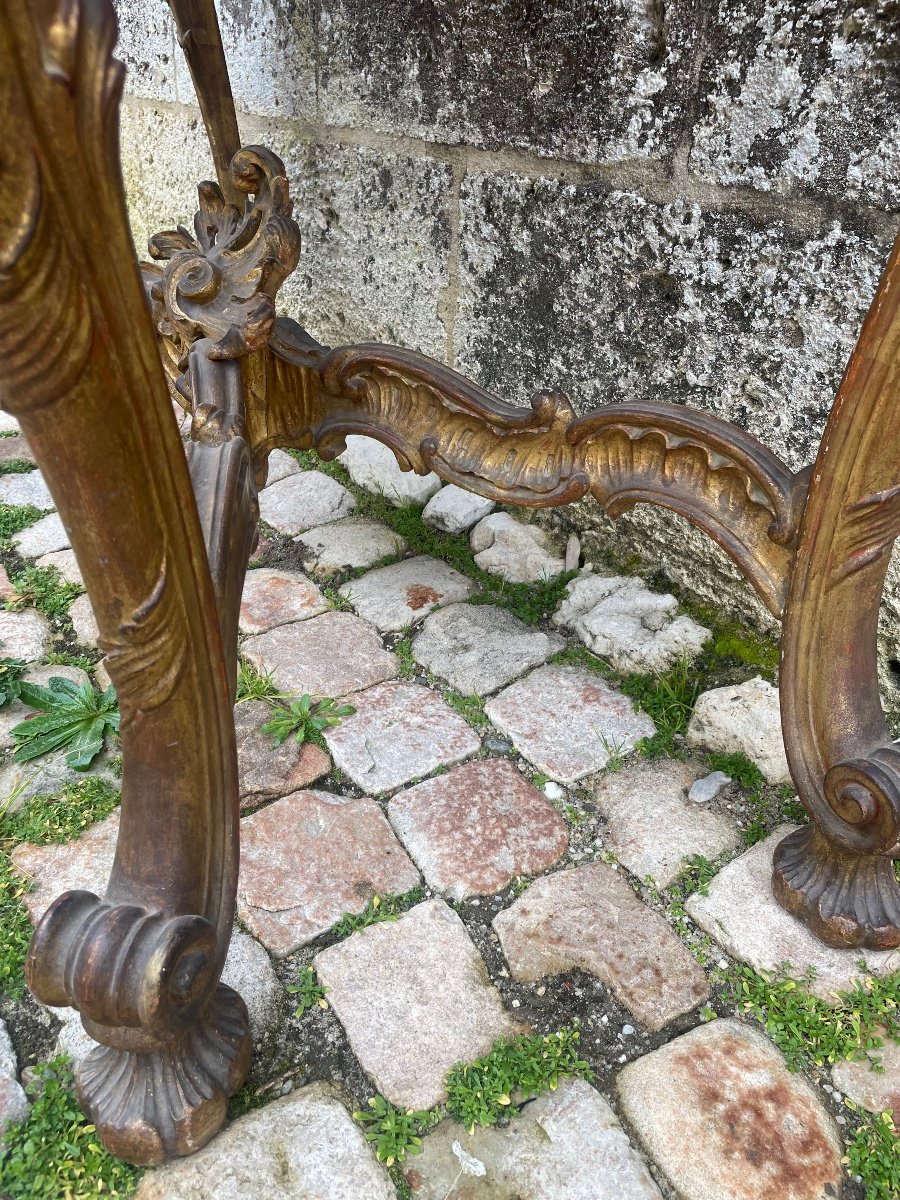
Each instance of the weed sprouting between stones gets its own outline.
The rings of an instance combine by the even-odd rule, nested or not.
[[[18,698],[21,690],[22,678],[29,665],[28,661],[6,657],[0,660],[0,709]]]
[[[20,687],[19,698],[26,704],[37,710],[37,714],[14,726],[10,732],[16,744],[14,760],[20,764],[55,751],[66,750],[66,762],[73,770],[85,770],[103,749],[106,736],[117,738],[120,725],[120,716],[115,689],[111,686],[101,693],[89,682],[78,684],[67,678],[52,677],[46,687],[23,682]]]
[[[8,546],[11,538],[16,534],[37,521],[45,514],[42,510],[32,505],[17,506],[17,505],[0,504],[0,546]]]
[[[0,475],[32,473],[36,468],[35,464],[28,460],[24,459],[12,459],[0,464]]]
[[[741,752],[718,752],[706,754],[705,761],[710,770],[723,772],[743,789],[743,799],[750,812],[749,822],[742,825],[741,836],[749,848],[767,836],[778,819],[805,823],[807,816],[792,787],[788,785],[769,785],[757,765]]]
[[[847,1108],[860,1115],[861,1124],[851,1133],[842,1163],[864,1182],[866,1200],[896,1200],[900,1193],[900,1133],[889,1111],[874,1117],[864,1112],[851,1102],[846,1101]]]
[[[0,1195],[11,1200],[58,1200],[62,1197],[84,1200],[106,1197],[117,1198],[131,1196],[141,1175],[139,1170],[113,1157],[100,1145],[95,1128],[83,1114],[75,1096],[72,1066],[67,1056],[63,1055],[37,1068],[32,1102],[26,1121],[6,1127],[4,1155],[0,1159]]]
[[[344,718],[355,715],[356,707],[325,697],[315,700],[307,693],[294,700],[289,700],[285,706],[279,705],[273,707],[273,714],[270,720],[261,726],[261,732],[272,736],[278,747],[291,737],[299,744],[308,743],[323,744],[322,734],[325,729],[339,726]]]
[[[5,608],[16,611],[26,607],[33,607],[51,620],[68,619],[68,610],[72,602],[85,591],[81,586],[64,581],[55,567],[45,567],[29,566],[11,576],[11,581],[16,591],[15,599],[7,601]]]
[[[420,886],[400,895],[373,896],[359,914],[347,913],[332,927],[331,933],[336,940],[342,940],[354,933],[378,923],[395,920],[410,908],[425,898],[425,890]]]
[[[254,700],[261,700],[271,703],[278,701],[281,695],[271,672],[261,672],[249,659],[241,658],[238,665],[236,700],[238,704]]]
[[[354,1118],[364,1127],[364,1137],[373,1143],[377,1159],[388,1167],[403,1161],[409,1156],[421,1153],[423,1135],[442,1118],[439,1111],[406,1110],[396,1107],[379,1094],[369,1098],[367,1110],[358,1110],[353,1113]]]
[[[308,1011],[315,1007],[328,1008],[328,1002],[325,998],[326,994],[330,989],[319,984],[314,967],[310,966],[301,971],[297,984],[287,986],[285,991],[297,997],[297,1005],[294,1011],[294,1016],[299,1019]]]

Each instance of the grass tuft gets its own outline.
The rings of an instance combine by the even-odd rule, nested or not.
[[[343,939],[374,924],[395,920],[410,908],[424,899],[424,889],[420,886],[404,894],[396,895],[374,896],[367,904],[364,910],[359,914],[346,913],[332,928],[331,933],[338,939]]]

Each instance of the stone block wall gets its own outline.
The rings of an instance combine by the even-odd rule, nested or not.
[[[833,396],[900,222],[900,2],[893,0],[383,0],[218,0],[244,141],[271,145],[287,162],[304,241],[300,267],[281,295],[283,307],[326,343],[382,339],[417,348],[456,367],[508,400],[522,404],[540,386],[568,391],[579,411],[625,398],[662,399],[704,407],[750,429],[797,469],[813,458]],[[123,117],[123,160],[137,245],[193,212],[196,181],[213,175],[193,91],[164,0],[116,0],[129,79]],[[637,556],[700,595],[763,624],[768,618],[727,559],[679,518],[640,509],[613,526],[590,501],[546,518],[581,530],[585,544]],[[892,706],[899,706],[900,660],[900,570],[895,570],[883,622],[884,683]]]

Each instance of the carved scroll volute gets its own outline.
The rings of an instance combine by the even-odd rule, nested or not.
[[[776,854],[775,886],[782,901],[832,945],[900,946],[900,894],[890,858],[900,853],[900,750],[892,743],[882,711],[878,686],[876,646],[879,604],[891,548],[900,530],[900,493],[897,448],[900,444],[900,243],[898,239],[836,398],[813,472],[784,624],[781,687],[783,724],[790,767],[801,796],[816,823],[786,838]]]
[[[27,966],[30,986],[45,1003],[75,1005],[92,1035],[107,1045],[79,1067],[79,1093],[111,1150],[136,1162],[151,1162],[198,1147],[224,1119],[225,1098],[247,1067],[249,1044],[245,1009],[237,996],[217,984],[232,928],[237,860],[237,791],[233,720],[215,597],[182,445],[174,421],[130,238],[118,163],[117,111],[123,71],[111,56],[117,30],[108,0],[64,0],[31,4],[0,0],[0,107],[4,132],[0,176],[0,400],[20,421],[46,477],[83,572],[122,711],[123,781],[119,844],[107,895],[69,892],[49,908],[34,936]]]

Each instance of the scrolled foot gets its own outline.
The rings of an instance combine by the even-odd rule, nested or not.
[[[252,1049],[247,1011],[238,993],[219,984],[205,1013],[182,1035],[168,1042],[155,1043],[136,1029],[109,1029],[84,1022],[89,1033],[107,1042],[91,1053],[76,1069],[77,1096],[110,1153],[137,1165],[157,1165],[172,1157],[188,1155],[201,1148],[215,1135],[225,1120],[228,1097],[239,1087],[248,1071]]]
[[[894,872],[893,860],[884,855],[859,853],[836,846],[813,824],[790,833],[777,847],[774,856],[773,885],[778,903],[802,921],[826,944],[838,948],[892,949],[900,946],[900,888]]]

